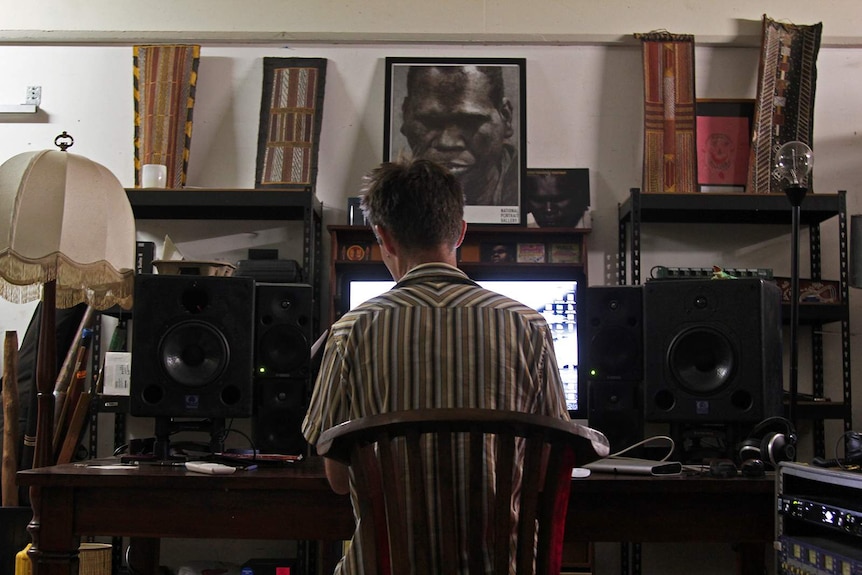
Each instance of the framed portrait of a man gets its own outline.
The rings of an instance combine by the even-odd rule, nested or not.
[[[386,59],[386,111],[384,121],[384,161],[404,157],[422,157],[444,165],[460,180],[465,196],[465,220],[472,223],[493,224],[522,224],[521,188],[526,168],[526,60],[515,58],[412,58],[390,57]]]
[[[584,227],[582,219],[590,204],[589,170],[585,168],[540,168],[527,168],[522,200],[527,227],[579,227]]]

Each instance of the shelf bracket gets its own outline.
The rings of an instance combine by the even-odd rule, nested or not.
[[[27,86],[26,97],[25,103],[14,105],[4,105],[0,104],[0,113],[7,114],[21,114],[36,113],[41,102],[41,86]]]

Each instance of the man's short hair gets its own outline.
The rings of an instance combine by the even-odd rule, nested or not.
[[[393,162],[385,162],[373,170],[366,177],[360,206],[370,225],[378,225],[388,230],[401,246],[409,250],[421,250],[443,245],[455,246],[461,234],[464,208],[464,197],[460,183],[446,168],[432,161],[420,159],[400,159]]]

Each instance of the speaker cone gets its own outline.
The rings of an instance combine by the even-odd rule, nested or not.
[[[667,357],[670,369],[680,386],[693,394],[706,395],[714,393],[725,387],[731,380],[736,369],[733,346],[726,336],[718,331],[707,327],[700,326],[682,331],[674,338],[669,347]]]
[[[600,378],[620,378],[634,364],[640,359],[640,343],[632,333],[631,328],[618,326],[610,326],[598,332],[593,339],[590,348],[593,354],[593,363],[599,371],[596,376]]]
[[[257,367],[267,373],[285,373],[290,372],[302,366],[308,362],[310,357],[310,347],[307,339],[300,329],[290,325],[275,325],[265,333],[260,340],[258,351],[261,365]]]
[[[201,321],[186,321],[173,326],[166,331],[160,343],[159,350],[163,368],[167,376],[175,382],[192,387],[200,387],[208,385],[220,377],[229,362],[230,356],[228,343],[223,334],[211,325]]]

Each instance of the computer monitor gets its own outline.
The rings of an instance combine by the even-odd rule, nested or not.
[[[544,316],[551,327],[558,364],[564,387],[568,411],[572,418],[585,420],[587,416],[586,389],[580,389],[577,370],[578,359],[576,303],[579,280],[575,279],[550,280],[544,279],[514,278],[510,279],[476,279],[482,287],[510,297],[536,310]],[[347,278],[342,285],[342,309],[352,309],[362,303],[394,287],[394,281],[375,278]]]

